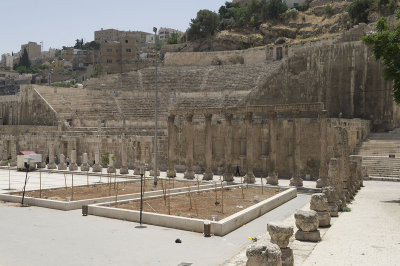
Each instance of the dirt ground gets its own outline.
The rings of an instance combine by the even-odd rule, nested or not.
[[[125,182],[119,182],[115,187],[114,182],[114,178],[112,178],[111,185],[105,184],[98,184],[87,186],[80,186],[74,187],[73,192],[71,187],[42,190],[42,198],[47,199],[63,201],[67,201],[67,197],[71,197],[71,201],[76,201],[81,200],[114,196],[118,193],[118,195],[123,195],[136,193],[140,193],[140,180],[137,180]],[[191,187],[197,187],[197,182],[184,182],[172,180],[159,180],[157,187],[153,189],[153,181],[148,179],[145,183],[144,190],[145,192],[153,190],[161,190],[165,187],[172,188],[186,187],[189,183]],[[25,196],[29,197],[40,198],[40,193],[39,189],[34,191],[25,192]],[[22,196],[22,192],[17,192],[12,194]],[[105,182],[108,177],[103,177],[102,181]]]
[[[189,197],[189,193],[169,197],[168,194],[164,197],[153,199],[144,199],[143,206],[143,211],[163,214],[167,214],[186,217],[212,220],[212,216],[217,216],[216,220],[220,220],[244,209],[273,196],[279,193],[279,189],[264,188],[263,193],[261,187],[252,187],[244,188],[242,193],[242,188],[237,187],[235,188],[224,188],[223,199],[221,188],[217,188],[217,193],[215,189],[210,191],[197,193],[198,192],[191,192],[191,197]],[[121,204],[113,207],[134,210],[139,210],[140,206],[140,201],[134,201],[136,202],[125,204]]]

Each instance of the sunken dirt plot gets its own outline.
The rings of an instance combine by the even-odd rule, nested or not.
[[[68,187],[42,190],[42,198],[51,200],[66,201],[66,197],[71,197],[73,201],[100,198],[106,197],[115,196],[116,194],[121,195],[140,193],[140,181],[134,180],[136,181],[124,182],[117,182],[116,185],[112,182],[109,184],[98,184],[86,186],[78,186],[73,188],[73,198],[72,195],[72,188]],[[192,188],[196,187],[197,189],[197,184],[185,182],[175,181],[168,181],[158,182],[158,186],[154,189],[152,180],[146,180],[144,188],[144,192],[155,190],[163,190],[163,185],[173,188],[187,187],[190,184]],[[40,193],[39,189],[34,191],[27,191],[25,194],[26,197],[40,198]],[[22,196],[22,192],[14,193],[12,194],[15,195]]]
[[[279,193],[280,189],[270,189],[264,188],[263,193],[261,187],[249,187],[243,189],[244,198],[243,200],[242,190],[239,186],[234,188],[225,188],[223,194],[223,205],[222,202],[222,195],[221,188],[217,188],[217,197],[215,191],[216,190],[204,191],[199,193],[195,192],[191,192],[191,198],[188,193],[177,195],[172,195],[168,201],[168,193],[165,198],[163,197],[148,199],[144,199],[143,206],[143,211],[148,212],[194,218],[212,220],[211,216],[217,216],[217,220],[220,220],[236,213],[244,209],[275,195]],[[113,207],[138,211],[140,206],[140,201],[134,201],[133,203],[121,204]]]

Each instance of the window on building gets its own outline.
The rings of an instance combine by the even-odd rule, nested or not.
[[[129,53],[132,51],[130,50],[132,49],[128,48],[127,47],[126,52],[130,52]]]
[[[125,40],[125,43],[128,43],[128,40]]]
[[[109,48],[108,47],[106,51],[108,52],[112,52],[112,49]]]
[[[107,63],[112,63],[112,60],[111,59],[107,59]]]

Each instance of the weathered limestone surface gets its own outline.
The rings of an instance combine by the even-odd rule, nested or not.
[[[60,154],[59,156],[60,162],[58,165],[58,170],[67,170],[67,166],[65,162],[65,158],[64,154]]]
[[[328,211],[324,211],[322,212],[318,211],[317,214],[318,214],[319,226],[320,227],[329,227],[330,225],[331,219],[330,212]]]
[[[336,202],[337,197],[334,187],[330,186],[328,187],[324,187],[322,191],[326,196],[327,197],[328,205],[328,210],[330,214],[331,217],[338,217],[338,207],[335,202]]]
[[[193,140],[194,136],[193,135],[193,114],[189,114],[187,115],[186,116],[186,124],[187,122],[186,135],[187,148],[186,159],[186,166],[187,168],[185,173],[184,174],[184,178],[187,179],[193,179],[195,178],[195,174],[193,170],[193,151],[194,153]]]
[[[329,185],[328,173],[327,152],[327,146],[328,142],[327,135],[327,112],[328,111],[324,110],[319,114],[320,126],[320,136],[321,150],[320,163],[319,178],[316,183],[316,187],[319,188],[325,187]]]
[[[295,213],[296,227],[302,231],[306,232],[310,232],[318,230],[319,223],[318,216],[317,212],[313,211],[308,211],[300,210]]]
[[[213,179],[212,164],[212,134],[211,129],[212,115],[210,114],[206,114],[205,117],[205,157],[206,169],[203,175],[203,179],[205,180],[209,180]]]
[[[100,163],[100,154],[98,150],[95,153],[95,163],[92,167],[92,171],[95,172],[100,172],[102,171],[102,167]]]
[[[107,173],[116,173],[116,169],[114,165],[114,154],[109,154],[109,162],[107,170]]]
[[[274,171],[275,172],[271,173],[271,175],[267,177],[267,184],[273,185],[277,185],[279,184],[278,173]]]
[[[288,247],[290,237],[293,235],[294,231],[292,226],[274,223],[270,223],[267,225],[267,229],[271,237],[271,242],[278,245],[281,249],[284,248]]]
[[[77,157],[76,150],[72,150],[71,153],[71,160],[69,165],[69,169],[70,171],[74,171],[78,170],[78,166],[76,162]]]
[[[88,157],[87,153],[83,153],[82,158],[81,171],[89,171],[90,169],[90,165],[88,163]]]
[[[290,248],[281,248],[282,256],[281,254],[282,266],[293,266],[294,264],[294,259],[293,250]]]
[[[57,168],[57,164],[56,166],[55,161],[54,146],[51,142],[51,144],[49,144],[49,163],[47,167],[49,169],[55,169]]]
[[[247,151],[246,152],[247,168],[246,175],[244,179],[244,182],[249,183],[255,183],[255,177],[253,171],[253,113],[249,111],[246,115],[245,119],[246,127],[246,147]]]
[[[321,241],[320,231],[319,230],[307,232],[300,230],[298,230],[295,234],[295,238],[300,241],[318,242]]]
[[[246,255],[248,259],[246,265],[247,266],[258,266],[262,265],[269,266],[282,266],[281,255],[282,254],[280,248],[276,244],[268,243],[267,243],[262,245],[260,244],[254,244],[247,248],[246,253]]]
[[[318,212],[323,212],[328,210],[328,201],[326,195],[323,193],[316,193],[312,195],[310,202],[310,209]]]

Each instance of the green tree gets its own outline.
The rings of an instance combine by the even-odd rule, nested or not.
[[[382,59],[383,63],[385,67],[383,71],[383,77],[388,81],[393,81],[393,95],[394,101],[398,104],[400,104],[400,33],[400,23],[398,20],[396,25],[390,25],[386,17],[381,17],[377,23],[376,28],[377,32],[375,33],[369,34],[363,37],[362,40],[367,45],[372,47],[372,51],[374,56],[377,60]],[[399,20],[400,18],[400,10],[397,10],[395,14],[396,19]]]
[[[83,40],[84,39],[79,40],[81,39],[76,39],[76,42],[74,46],[75,49],[82,49],[83,47],[83,43],[84,45]]]
[[[214,34],[217,30],[219,25],[220,19],[218,14],[209,10],[200,10],[197,14],[196,18],[191,20],[190,26],[188,31],[190,39],[194,39],[204,37],[209,37]]]
[[[348,7],[348,12],[350,17],[357,23],[364,22],[364,23],[368,23],[368,17],[369,11],[372,5],[372,0],[354,0]]]
[[[178,41],[180,34],[176,32],[172,32],[169,36],[167,40],[167,44],[177,44],[178,42]]]
[[[266,12],[267,18],[274,19],[278,18],[279,16],[287,10],[287,6],[286,3],[283,3],[282,0],[270,0],[267,4],[266,8]]]
[[[30,68],[31,66],[31,62],[29,58],[28,52],[27,51],[25,47],[24,50],[24,51],[20,59],[20,61],[18,65],[19,66],[23,66],[27,68]]]

